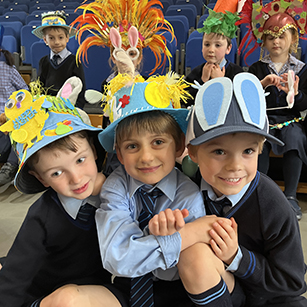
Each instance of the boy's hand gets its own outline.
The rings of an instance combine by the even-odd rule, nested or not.
[[[221,220],[226,224],[232,225],[231,220],[213,215],[207,215],[209,216],[204,216],[197,219],[192,222],[188,223],[179,231],[182,239],[182,245],[181,250],[184,250],[194,244],[199,243],[203,243],[210,244],[210,241],[212,238],[209,232],[213,228],[213,224]]]
[[[157,214],[150,220],[148,225],[149,227],[150,234],[157,236],[164,236],[171,235],[183,228],[185,224],[184,218],[186,218],[189,214],[188,210],[187,209],[179,210],[180,209],[175,209],[174,211],[168,208],[164,211],[159,212],[159,214]]]
[[[225,220],[220,220],[214,223],[213,224],[213,229],[209,232],[212,238],[210,241],[210,244],[213,250],[217,257],[225,263],[229,265],[233,260],[238,250],[238,241],[237,228],[237,224],[233,218],[231,218],[232,225],[229,225],[229,223],[225,223]]]
[[[211,71],[211,78],[224,77],[225,75],[225,67],[222,68],[222,70],[218,64],[214,64]]]
[[[212,71],[212,69],[214,65],[215,64],[211,64],[207,62],[203,67],[202,73],[202,77],[201,78],[204,83],[208,81],[210,79]]]

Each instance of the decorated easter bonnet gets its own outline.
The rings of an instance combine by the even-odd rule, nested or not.
[[[66,20],[65,22],[66,17],[64,11],[48,11],[50,12],[45,12],[41,14],[42,20],[42,24],[33,30],[32,33],[39,38],[42,39],[44,36],[43,30],[48,27],[60,27],[65,28],[67,29],[69,33],[69,37],[73,37],[76,33],[76,29],[68,25],[66,25]]]
[[[198,145],[224,135],[241,132],[261,135],[270,141],[282,146],[284,143],[268,133],[269,126],[266,114],[266,105],[264,92],[261,83],[255,75],[243,72],[238,74],[234,77],[233,82],[228,77],[215,78],[210,80],[200,87],[196,96],[194,108],[190,117],[189,124],[186,135],[186,144]]]
[[[107,104],[105,110],[110,119],[111,123],[108,127],[101,132],[98,137],[101,144],[107,152],[114,152],[114,147],[116,128],[119,122],[125,118],[132,115],[149,111],[160,110],[169,114],[174,117],[184,134],[187,127],[189,110],[185,109],[181,109],[180,100],[185,101],[190,96],[186,90],[189,85],[181,78],[172,72],[165,76],[152,76],[145,81],[142,77],[138,76],[131,82],[129,76],[120,74],[110,81],[107,92]]]
[[[19,168],[14,183],[17,189],[23,193],[31,194],[40,192],[46,189],[36,178],[28,173],[28,167],[27,162],[30,157],[39,150],[49,144],[59,139],[82,130],[86,130],[94,132],[97,134],[102,130],[84,123],[78,111],[70,101],[62,97],[46,96],[33,96],[28,90],[21,90],[13,92],[5,106],[5,114],[7,118],[7,122],[0,127],[0,131],[5,132],[9,132],[14,147],[19,159]]]
[[[158,68],[162,67],[168,58],[170,64],[171,54],[167,47],[167,43],[166,38],[157,32],[164,31],[171,33],[173,39],[174,33],[171,25],[164,17],[161,9],[162,5],[160,1],[156,0],[97,0],[93,2],[83,4],[77,8],[84,12],[71,25],[76,25],[77,31],[77,36],[80,44],[76,56],[81,60],[87,60],[87,49],[94,45],[109,47],[113,46],[116,49],[122,49],[134,59],[138,58],[140,50],[147,47],[155,54],[156,62],[151,74]],[[110,35],[111,29],[115,29],[119,32],[120,36],[116,43],[111,42]],[[81,44],[81,38],[84,32],[91,33]],[[137,33],[136,38],[130,35],[135,33],[130,31],[130,27],[134,27]],[[116,60],[116,50],[114,50],[113,55]]]
[[[238,51],[241,52],[244,46],[253,45],[253,47],[246,54],[244,58],[246,59],[257,47],[262,46],[263,40],[263,35],[271,34],[274,37],[278,37],[290,28],[295,29],[298,34],[296,40],[295,46],[293,46],[293,51],[296,52],[299,37],[305,39],[304,35],[307,29],[307,22],[306,18],[307,12],[307,0],[290,0],[286,1],[280,0],[274,0],[264,5],[263,6],[262,1],[254,2],[251,0],[246,0],[240,14],[241,20],[237,22],[238,25],[245,24],[248,30],[241,42]]]
[[[207,34],[214,33],[223,35],[231,39],[235,37],[236,37],[236,32],[238,28],[235,23],[240,19],[237,13],[233,13],[228,11],[224,12],[217,12],[214,10],[209,9],[209,15],[203,23],[203,27],[196,30],[201,33],[205,33]]]

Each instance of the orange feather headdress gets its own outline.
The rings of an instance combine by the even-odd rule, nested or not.
[[[171,54],[166,45],[166,38],[157,32],[164,31],[170,32],[174,39],[174,33],[171,24],[166,21],[162,12],[158,6],[162,6],[161,2],[157,0],[97,0],[87,4],[83,4],[77,8],[83,10],[83,14],[78,17],[71,25],[76,27],[77,31],[76,35],[80,45],[77,52],[77,59],[87,60],[87,49],[94,45],[105,46],[111,47],[112,45],[109,35],[111,28],[116,28],[121,35],[122,49],[127,50],[131,47],[128,38],[128,31],[132,25],[137,28],[138,34],[137,48],[142,49],[148,46],[154,54],[156,59],[156,64],[151,73],[165,64],[166,58],[170,61]],[[88,37],[80,44],[82,34],[88,30],[92,35]]]

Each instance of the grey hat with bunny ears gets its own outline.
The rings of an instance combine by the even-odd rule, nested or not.
[[[258,78],[254,74],[244,72],[236,75],[233,81],[226,77],[217,78],[210,80],[200,87],[195,99],[195,104],[190,118],[186,136],[186,144],[198,145],[216,138],[227,134],[240,132],[251,133],[261,135],[270,141],[282,146],[285,144],[280,140],[269,134],[269,126],[266,114],[266,104],[264,92],[261,84]]]

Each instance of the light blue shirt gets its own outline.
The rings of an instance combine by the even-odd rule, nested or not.
[[[230,195],[222,195],[221,197],[217,197],[211,186],[203,179],[201,181],[201,191],[207,191],[208,195],[209,198],[213,201],[217,201],[221,200],[226,197],[229,199],[232,204],[232,207],[236,205],[240,200],[243,196],[247,190],[250,184],[250,183],[246,184],[238,194]],[[238,246],[238,251],[235,257],[229,266],[226,266],[226,270],[231,272],[235,272],[238,268],[241,260],[243,256],[241,249]]]
[[[159,236],[149,235],[146,229],[142,231],[139,227],[138,218],[142,209],[142,202],[139,196],[136,192],[144,184],[130,177],[126,172],[123,166],[119,166],[107,179],[104,184],[101,191],[101,206],[96,212],[96,221],[101,254],[103,265],[106,269],[116,276],[129,277],[134,277],[141,276],[153,271],[154,275],[161,279],[168,280],[177,279],[178,277],[176,265],[178,262],[181,249],[181,235],[177,232],[170,236]],[[154,210],[155,214],[168,208],[175,209],[189,209],[189,215],[184,221],[189,222],[205,215],[205,209],[202,196],[197,185],[176,168],[156,185],[164,194],[157,199]]]
[[[58,55],[61,57],[57,60],[58,65],[66,59],[71,53],[67,48],[64,48],[62,51],[57,54]],[[52,59],[55,54],[51,49],[50,54],[50,59]]]
[[[58,193],[57,194],[59,199],[65,211],[74,219],[76,219],[78,213],[81,206],[87,203],[91,204],[94,207],[99,208],[100,203],[100,199],[99,195],[94,196],[92,195],[87,198],[83,200],[75,199],[77,198],[67,197],[62,195]]]

